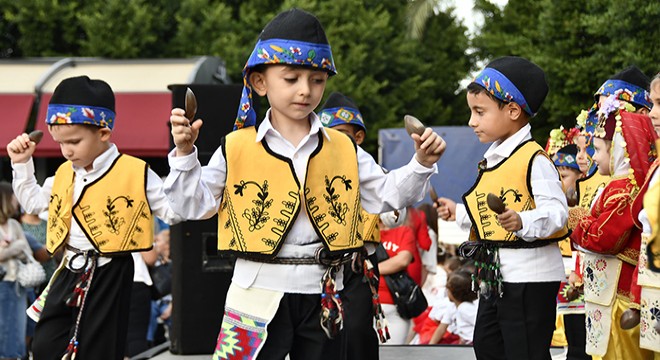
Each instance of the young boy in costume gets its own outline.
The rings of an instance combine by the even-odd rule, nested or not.
[[[384,326],[380,304],[374,296],[378,296],[378,260],[374,249],[380,242],[380,232],[378,226],[379,214],[371,214],[362,210],[362,238],[365,243],[365,252],[371,254],[366,258],[360,256],[354,266],[344,266],[343,277],[344,288],[340,293],[344,310],[344,320],[343,329],[339,337],[331,341],[328,350],[324,355],[324,359],[333,360],[340,358],[338,354],[343,354],[348,359],[362,359],[366,360],[379,358],[379,337],[385,343],[388,330]],[[337,130],[347,135],[360,147],[366,136],[366,126],[360,111],[354,101],[343,94],[338,92],[332,92],[323,105],[318,115],[323,126]],[[376,319],[378,333],[374,330],[374,315]]]
[[[91,359],[123,359],[125,347],[133,269],[131,252],[151,249],[153,243],[152,216],[156,215],[170,223],[181,220],[170,207],[162,189],[162,182],[144,161],[121,153],[110,140],[115,123],[115,98],[112,90],[106,82],[81,76],[65,79],[57,86],[49,103],[46,121],[50,135],[61,147],[62,155],[67,161],[60,166],[54,176],[46,179],[43,186],[38,185],[35,178],[32,155],[37,145],[24,133],[6,145],[13,167],[13,187],[20,203],[26,212],[36,214],[48,210],[47,250],[52,254],[62,247],[65,251],[64,263],[50,281],[44,308],[37,324],[33,342],[34,357],[39,360],[68,358]]]
[[[620,94],[616,93],[600,103],[598,113],[598,123],[594,131],[595,161],[601,174],[612,177],[609,183],[596,198],[589,214],[581,218],[570,237],[580,248],[586,250],[583,262],[583,274],[587,332],[587,353],[607,359],[647,359],[650,353],[639,348],[639,325],[627,330],[622,329],[619,320],[624,311],[631,307],[639,307],[631,292],[632,278],[639,255],[640,231],[635,227],[631,209],[632,198],[639,192],[639,188],[649,167],[649,154],[655,135],[647,116],[630,113],[634,108],[631,104],[618,100]]]
[[[656,156],[660,145],[660,140],[656,140],[655,146],[656,158],[652,164],[647,174],[646,179],[641,189],[640,194],[636,196],[632,206],[632,216],[639,212],[637,226],[642,229],[640,252],[638,266],[637,284],[639,288],[640,306],[640,347],[654,352],[654,359],[660,359],[660,250],[659,246],[660,220],[660,184],[659,177],[660,159]],[[657,135],[660,136],[660,73],[654,77],[650,87],[650,97],[653,105],[649,115]]]
[[[234,132],[227,135],[206,166],[199,165],[194,144],[202,124],[198,119],[190,125],[182,109],[172,109],[171,121],[175,148],[169,156],[171,171],[165,182],[165,189],[175,209],[188,219],[203,219],[218,214],[218,250],[236,254],[238,258],[225,304],[225,313],[214,358],[283,359],[288,353],[291,359],[320,359],[328,338],[337,337],[342,325],[341,299],[337,293],[341,288],[341,265],[351,260],[351,253],[363,247],[359,219],[362,208],[372,213],[401,208],[422,199],[444,146],[442,139],[428,127],[421,136],[414,135],[416,154],[409,164],[385,174],[369,154],[354,145],[350,138],[333,129],[325,129],[314,112],[322,97],[328,77],[336,73],[331,51],[321,23],[312,15],[297,8],[278,14],[263,30],[244,70],[244,91]],[[268,99],[271,106],[261,124],[255,129],[256,115],[251,105],[253,92]]]
[[[481,142],[493,142],[479,165],[479,175],[475,184],[463,197],[465,206],[444,198],[438,200],[438,213],[444,220],[456,220],[460,227],[471,232],[471,241],[461,246],[463,255],[474,258],[478,268],[478,288],[480,295],[474,338],[474,350],[478,359],[550,359],[549,349],[554,328],[556,309],[556,297],[560,282],[565,278],[563,262],[557,242],[569,235],[566,227],[567,207],[559,175],[552,161],[543,150],[531,137],[529,120],[537,113],[547,94],[548,88],[543,70],[528,60],[517,57],[504,57],[492,61],[468,86],[467,102],[471,110],[470,124]],[[499,215],[487,206],[486,197],[490,192],[500,197],[506,207]]]

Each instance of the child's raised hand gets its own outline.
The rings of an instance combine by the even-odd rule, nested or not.
[[[19,135],[7,145],[7,151],[8,155],[13,163],[25,163],[30,159],[36,148],[36,143],[30,140],[28,134],[24,133]]]
[[[193,146],[199,134],[199,131],[203,123],[201,119],[199,119],[191,124],[189,120],[185,117],[185,110],[178,108],[174,108],[171,112],[170,122],[171,124],[171,132],[173,137],[173,141],[176,147],[176,156],[182,156],[189,155],[193,150]]]
[[[497,219],[501,225],[504,229],[510,232],[514,232],[522,229],[522,220],[518,213],[511,209],[507,208],[502,214],[497,215]]]
[[[442,219],[446,221],[456,221],[456,203],[452,200],[447,198],[441,197],[432,205],[437,209],[438,216]]]
[[[421,136],[414,133],[410,135],[414,141],[417,161],[421,164],[427,167],[432,167],[440,158],[446,147],[445,141],[436,133],[430,128],[426,128]]]

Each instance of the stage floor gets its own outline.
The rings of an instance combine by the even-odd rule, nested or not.
[[[380,360],[395,360],[404,359],[427,360],[472,360],[476,358],[471,347],[448,346],[380,346]],[[209,355],[176,355],[172,354],[168,351],[152,358],[156,360],[207,360],[212,357]],[[565,350],[561,348],[552,348],[551,352],[553,360],[565,360]]]

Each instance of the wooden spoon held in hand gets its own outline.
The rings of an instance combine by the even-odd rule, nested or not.
[[[506,207],[501,198],[496,195],[490,192],[487,196],[487,204],[490,209],[499,215],[505,212]]]
[[[196,97],[192,90],[189,88],[186,89],[185,104],[185,116],[189,121],[190,125],[194,122],[194,118],[197,111],[197,102]]]
[[[28,134],[29,139],[36,144],[40,144],[39,143],[42,139],[44,135],[43,131],[39,130],[34,130]]]

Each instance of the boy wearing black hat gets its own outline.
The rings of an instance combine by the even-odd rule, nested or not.
[[[560,179],[554,164],[543,150],[531,137],[529,119],[537,113],[548,91],[544,73],[538,66],[525,59],[517,57],[504,57],[492,61],[468,87],[467,101],[471,111],[470,124],[481,142],[493,142],[479,165],[479,175],[475,184],[463,197],[465,206],[444,198],[438,199],[438,214],[444,219],[455,219],[462,228],[471,232],[471,241],[461,246],[462,255],[475,258],[478,270],[473,285],[480,292],[480,297],[474,335],[474,350],[478,359],[550,359],[549,349],[555,322],[556,296],[560,283],[565,277],[562,258],[557,242],[569,235],[566,226],[567,206]],[[506,207],[498,214],[487,205],[486,199],[489,192],[497,195]]]
[[[363,246],[359,218],[362,207],[373,213],[404,207],[421,199],[444,146],[442,139],[428,128],[422,136],[413,135],[417,152],[409,165],[385,174],[370,156],[343,134],[332,129],[324,129],[314,110],[321,100],[327,79],[336,72],[330,47],[320,22],[312,15],[297,8],[278,14],[263,30],[244,70],[244,89],[234,132],[226,136],[206,167],[200,166],[193,146],[202,123],[198,120],[190,124],[182,109],[173,109],[170,120],[176,149],[169,156],[171,171],[166,181],[166,191],[175,209],[189,219],[208,218],[218,213],[218,246],[220,251],[235,253],[238,257],[225,304],[225,314],[213,359],[238,358],[283,359],[288,353],[291,359],[320,359],[329,337],[337,337],[342,323],[341,299],[337,293],[341,288],[341,265],[351,259],[350,254]],[[256,115],[251,105],[253,92],[267,97],[271,107],[259,127],[255,129]]]
[[[66,251],[62,266],[51,279],[44,307],[37,325],[32,346],[35,359],[123,359],[125,347],[131,289],[134,269],[131,252],[151,249],[153,241],[153,214],[171,223],[181,220],[170,207],[162,189],[162,181],[142,160],[121,154],[110,140],[115,121],[115,101],[113,91],[106,82],[82,76],[65,79],[57,86],[49,103],[46,121],[50,135],[60,144],[63,157],[67,159],[58,169],[55,175],[46,179],[43,186],[37,185],[32,157],[37,144],[23,133],[6,146],[13,166],[13,187],[17,198],[26,212],[37,214],[48,210],[47,250],[52,254],[62,248]]]
[[[378,226],[379,215],[371,214],[362,210],[362,238],[365,243],[365,249],[372,254],[357,266],[345,266],[343,276],[344,289],[341,293],[344,307],[344,327],[339,337],[331,343],[337,349],[330,349],[324,355],[324,359],[337,359],[340,353],[344,354],[347,359],[357,359],[366,360],[379,358],[378,348],[380,336],[381,341],[385,342],[388,329],[384,329],[381,309],[374,297],[378,295],[378,260],[374,250],[380,241],[380,232]],[[339,92],[332,92],[319,112],[318,115],[323,126],[337,130],[352,138],[359,147],[366,137],[366,126],[359,108],[350,98]],[[374,330],[374,316],[376,320],[378,334]],[[400,220],[406,216],[399,216]]]
[[[599,109],[608,96],[615,96],[618,100],[630,103],[634,108],[633,113],[648,115],[652,107],[650,95],[648,91],[650,83],[650,79],[636,66],[632,65],[614,75],[603,83],[599,89],[594,94],[596,104]]]

